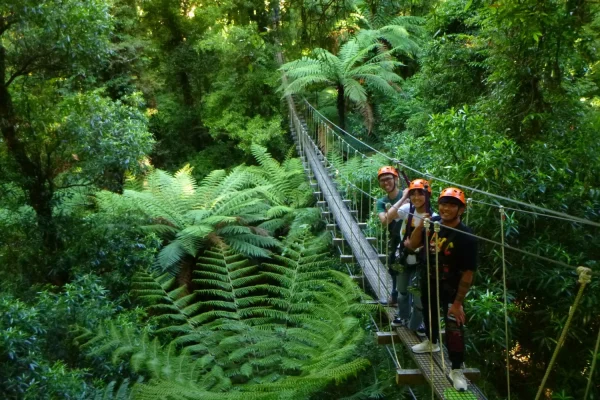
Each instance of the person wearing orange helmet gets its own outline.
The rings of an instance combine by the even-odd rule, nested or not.
[[[392,279],[392,290],[387,300],[387,305],[392,306],[397,306],[398,293],[396,287],[397,271],[390,267],[395,263],[396,254],[396,250],[401,240],[400,232],[401,222],[398,212],[398,207],[407,201],[408,195],[400,190],[398,185],[399,181],[399,175],[397,170],[392,166],[384,166],[378,169],[377,177],[380,187],[386,192],[385,196],[377,200],[376,205],[376,209],[380,220],[383,225],[387,226],[388,236],[388,269]]]
[[[394,204],[388,212],[392,214],[397,210],[397,214],[403,221],[400,233],[402,238],[398,247],[396,262],[391,267],[397,271],[398,311],[391,325],[395,327],[403,326],[424,335],[425,330],[422,324],[423,320],[420,296],[415,296],[409,290],[411,286],[418,287],[417,270],[418,261],[414,250],[408,247],[410,236],[415,227],[420,224],[423,216],[431,213],[430,206],[431,185],[424,179],[414,179],[409,185],[404,194],[408,196],[410,202],[405,204]]]
[[[452,367],[449,377],[457,391],[466,391],[468,384],[461,369],[464,359],[464,334],[463,329],[466,319],[463,306],[464,299],[473,281],[473,274],[477,267],[477,241],[472,235],[472,230],[462,222],[461,218],[466,209],[466,199],[462,190],[452,187],[442,190],[438,199],[439,217],[430,218],[432,222],[440,221],[440,230],[435,241],[433,224],[426,233],[421,223],[413,232],[409,241],[409,247],[416,248],[427,242],[419,253],[420,261],[424,266],[421,281],[421,296],[427,339],[412,347],[412,351],[418,354],[441,351],[438,343],[439,331],[438,297],[443,310],[446,329],[445,341]],[[435,262],[436,250],[438,255],[438,267],[439,275],[436,274]],[[427,255],[425,251],[429,251],[429,268],[427,268]],[[431,311],[431,322],[428,316]],[[437,289],[439,282],[439,293]]]

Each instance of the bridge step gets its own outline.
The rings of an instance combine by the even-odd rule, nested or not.
[[[396,383],[400,385],[412,385],[427,384],[427,381],[419,369],[397,369]],[[464,368],[462,370],[466,378],[471,381],[475,381],[479,380],[481,374],[479,370],[472,368]]]
[[[382,345],[390,344],[395,343],[393,344],[401,343],[401,341],[397,333],[395,332],[376,332],[376,334],[377,344]]]
[[[331,230],[329,231],[337,230],[339,229],[336,224],[327,224],[326,226],[326,230]],[[367,227],[367,223],[357,223],[360,229],[364,229]]]
[[[362,300],[361,302],[362,304],[377,305],[382,304],[377,300]]]
[[[364,276],[360,275],[351,275],[350,278],[355,282],[363,289],[365,289],[364,286],[365,280]]]
[[[352,263],[356,262],[354,255],[340,255],[340,261],[344,263]],[[385,264],[387,256],[384,254],[379,254],[379,260],[383,263]]]
[[[334,238],[333,240],[333,244],[339,246],[343,245],[341,244],[343,243],[347,245],[347,240],[344,238]],[[375,237],[366,237],[366,239],[371,245],[375,246],[377,243],[377,238]]]
[[[322,217],[326,218],[327,217],[331,216],[331,212],[326,210],[323,210],[322,213]],[[357,211],[355,210],[349,210],[349,213],[352,215],[356,215],[357,213]]]

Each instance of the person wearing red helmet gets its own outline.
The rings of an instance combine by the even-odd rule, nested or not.
[[[398,292],[396,288],[397,271],[390,267],[395,263],[396,255],[396,250],[401,240],[400,232],[401,222],[398,212],[398,207],[402,204],[407,201],[408,197],[407,193],[400,192],[398,184],[399,179],[399,175],[396,169],[391,166],[384,166],[378,169],[377,178],[380,186],[386,193],[387,195],[377,200],[376,205],[376,209],[381,223],[388,227],[388,269],[392,279],[392,290],[390,295],[387,300],[387,306],[397,306]]]
[[[412,347],[412,352],[419,353],[440,352],[438,341],[439,333],[438,302],[442,306],[446,329],[445,341],[452,367],[449,377],[457,391],[466,391],[468,384],[461,369],[464,359],[464,334],[463,329],[466,319],[463,306],[464,299],[473,281],[473,274],[477,267],[477,240],[471,235],[472,231],[460,219],[466,208],[465,194],[459,189],[451,187],[443,190],[438,198],[439,216],[431,218],[432,222],[439,221],[441,225],[437,240],[433,240],[433,224],[427,233],[421,223],[413,232],[408,243],[411,248],[417,248],[426,242],[419,254],[421,263],[425,264],[421,281],[421,296],[427,339]],[[438,253],[439,277],[436,273],[435,263],[436,249]],[[429,273],[427,273],[427,250],[429,250]],[[431,312],[431,322],[429,318],[429,308]],[[439,281],[439,294],[437,289]]]

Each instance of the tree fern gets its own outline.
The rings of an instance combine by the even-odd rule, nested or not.
[[[160,235],[167,243],[160,252],[157,258],[157,265],[161,271],[176,274],[183,260],[196,257],[200,249],[223,243],[227,244],[240,253],[255,257],[269,257],[269,249],[276,248],[279,244],[277,240],[267,236],[265,231],[258,229],[252,229],[254,224],[260,224],[268,219],[267,213],[270,208],[273,188],[269,185],[256,186],[257,176],[243,167],[238,167],[229,174],[219,171],[215,171],[205,178],[198,186],[191,174],[191,168],[186,166],[173,175],[160,170],[155,170],[146,177],[142,185],[142,191],[128,189],[121,195],[104,193],[98,197],[99,206],[108,208],[117,206],[144,213],[152,222],[144,227]],[[236,230],[231,227],[236,226],[241,229]]]
[[[134,281],[134,295],[148,305],[148,311],[158,326],[156,331],[163,340],[146,335],[135,335],[134,329],[124,330],[107,329],[88,341],[86,348],[94,354],[110,352],[114,358],[128,359],[132,368],[146,378],[146,382],[134,385],[133,398],[145,399],[187,398],[218,399],[224,398],[265,399],[305,398],[333,382],[338,382],[355,374],[367,365],[367,361],[357,356],[356,348],[363,340],[363,330],[359,328],[358,317],[363,310],[355,308],[359,298],[359,288],[346,275],[330,270],[330,265],[326,260],[327,241],[313,237],[306,230],[288,241],[281,255],[275,255],[269,263],[257,264],[225,247],[218,247],[204,253],[194,274],[194,290],[189,292],[168,275],[139,274]]]
[[[92,396],[88,396],[87,400],[133,400],[133,396],[129,387],[129,380],[125,378],[121,383],[115,390],[116,382],[112,381],[102,390],[97,390]]]
[[[313,50],[313,58],[306,57],[284,64],[281,68],[288,78],[288,85],[282,88],[286,96],[301,93],[311,89],[318,88],[334,87],[337,91],[337,99],[339,123],[343,130],[345,126],[345,114],[346,100],[356,106],[366,117],[365,123],[370,132],[372,126],[371,107],[367,90],[387,94],[394,93],[398,88],[396,84],[402,80],[393,70],[402,64],[392,59],[393,53],[398,47],[386,48],[393,43],[401,43],[408,48],[413,48],[417,45],[407,44],[410,40],[407,30],[405,36],[398,34],[398,29],[390,28],[384,31],[374,31],[357,36],[350,39],[340,47],[339,53],[335,55],[324,49],[318,48]]]

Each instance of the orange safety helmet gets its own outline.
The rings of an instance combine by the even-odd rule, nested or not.
[[[442,198],[452,198],[458,200],[462,205],[466,207],[466,201],[465,196],[462,190],[453,187],[449,187],[442,190],[438,199],[438,203]]]
[[[394,167],[390,166],[384,166],[380,168],[379,168],[377,176],[378,180],[380,176],[386,174],[391,174],[395,176],[397,178],[399,178],[399,175],[397,171]]]
[[[432,191],[430,183],[426,180],[424,179],[416,179],[412,181],[411,180],[409,187],[409,191],[415,189],[426,190],[426,188],[430,195]]]

